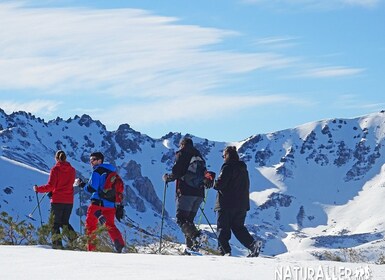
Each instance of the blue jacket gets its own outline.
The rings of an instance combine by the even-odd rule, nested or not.
[[[103,164],[93,166],[93,171],[89,180],[87,184],[84,189],[86,192],[91,194],[91,199],[102,200],[104,205],[104,207],[110,208],[114,208],[116,203],[103,199],[100,198],[98,192],[103,189],[105,182],[107,176],[106,173],[100,174],[95,170],[99,167],[102,167],[107,169],[111,171],[116,171],[116,167],[110,164],[109,164],[101,163]]]

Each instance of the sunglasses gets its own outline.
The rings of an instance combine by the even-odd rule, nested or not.
[[[91,157],[90,160],[90,162],[93,162],[99,159],[96,158],[94,157]]]

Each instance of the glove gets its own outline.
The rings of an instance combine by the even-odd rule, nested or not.
[[[78,178],[76,180],[75,178],[74,185],[72,186],[76,187],[76,186],[80,188],[84,188],[86,184],[86,183],[81,180],[83,179]]]
[[[38,186],[36,185],[35,186],[34,184],[33,189],[36,193],[37,191]]]
[[[104,225],[106,223],[106,219],[104,215],[103,216],[101,210],[98,210],[93,214],[97,217],[100,224],[100,225]]]
[[[93,186],[87,185],[86,189],[89,193],[93,193],[97,191],[92,187]],[[85,184],[84,182],[83,189]]]
[[[125,213],[124,206],[120,204],[119,204],[117,205],[116,206],[116,211],[115,215],[116,219],[120,222],[123,217],[124,217]]]
[[[52,192],[50,192],[46,195],[51,199],[52,197]]]
[[[167,174],[167,173],[162,176],[164,177],[162,177],[164,182],[169,182],[173,181],[172,176],[172,174]]]
[[[215,185],[214,184],[216,173],[212,171],[206,171],[204,176],[205,176],[203,181],[204,183],[205,188],[211,188]]]

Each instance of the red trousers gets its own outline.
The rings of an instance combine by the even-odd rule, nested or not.
[[[96,248],[92,241],[97,237],[92,233],[98,228],[98,219],[95,215],[95,211],[101,210],[102,214],[106,220],[105,224],[107,228],[109,236],[114,244],[117,242],[124,246],[124,241],[120,232],[116,226],[114,221],[115,217],[115,208],[108,208],[100,206],[94,205],[90,205],[87,210],[86,225],[86,232],[88,236],[90,236],[89,242],[87,246],[87,251],[94,251]]]

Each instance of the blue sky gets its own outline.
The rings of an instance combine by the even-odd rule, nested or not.
[[[134,129],[157,139],[169,132],[190,133],[210,140],[225,141],[240,141],[252,135],[290,128],[309,122],[331,118],[351,118],[385,109],[384,93],[385,89],[385,5],[383,0],[225,0],[185,1],[179,0],[95,1],[47,1],[4,1],[0,0],[0,107],[8,113],[21,110],[30,112],[48,121],[58,116],[66,119],[77,115],[88,114],[105,124],[109,130],[115,130],[121,123],[128,123]]]

